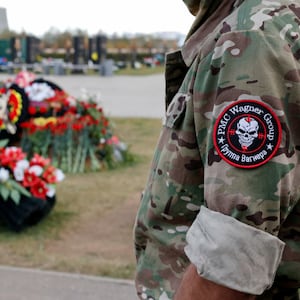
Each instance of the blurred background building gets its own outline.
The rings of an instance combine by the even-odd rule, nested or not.
[[[7,16],[6,12],[6,8],[1,8],[0,6],[0,32],[9,30]]]

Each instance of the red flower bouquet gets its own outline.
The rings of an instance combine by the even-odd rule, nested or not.
[[[40,78],[36,79],[25,72],[19,73],[12,85],[6,85],[0,95],[4,100],[8,99],[2,118],[0,112],[0,140],[8,138],[11,145],[19,145],[26,153],[29,159],[35,154],[51,158],[52,165],[67,173],[81,173],[89,171],[98,171],[116,167],[126,163],[130,163],[134,160],[126,144],[121,141],[113,132],[113,127],[110,121],[105,115],[98,101],[87,95],[83,100],[75,99],[53,82]],[[49,185],[37,180],[39,176],[26,171],[26,179],[22,184],[32,195],[44,198],[48,191]],[[49,169],[46,173],[51,176]]]
[[[64,174],[61,170],[54,167],[49,159],[36,154],[28,161],[25,153],[18,147],[0,147],[0,218],[4,220],[12,230],[19,231],[28,225],[36,224],[39,221],[51,210],[55,202],[56,196],[55,190],[56,184],[64,179]]]
[[[0,148],[0,195],[4,201],[10,197],[17,204],[19,203],[21,194],[32,196],[45,200],[47,196],[51,197],[55,195],[55,184],[63,180],[65,176],[61,170],[54,167],[50,164],[50,159],[48,159],[36,154],[29,160],[26,159],[26,155],[21,148],[15,147],[7,147],[5,148]]]

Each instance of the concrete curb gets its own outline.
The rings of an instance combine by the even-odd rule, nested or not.
[[[132,300],[137,299],[134,286],[134,282],[130,280],[101,277],[79,274],[50,271],[46,271],[38,269],[24,268],[5,266],[0,266],[0,295],[0,299],[11,300],[98,300]]]

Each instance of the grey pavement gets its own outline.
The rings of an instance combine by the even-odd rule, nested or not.
[[[73,274],[40,270],[36,269],[18,268],[6,266],[0,266],[0,300],[137,300],[133,281],[77,274]],[[74,75],[70,76],[50,76],[40,75],[45,79],[50,80],[57,84],[74,97],[81,97],[83,88],[91,96],[100,96],[100,102],[103,107],[104,111],[108,117],[137,117],[162,118],[164,111],[164,84],[163,75],[139,76],[113,76],[109,77],[95,76]],[[5,80],[14,76],[1,73],[0,80]]]
[[[109,278],[76,274],[72,274],[48,271],[43,271],[35,269],[17,268],[12,267],[0,266],[0,299],[3,300],[123,300],[134,300],[138,299],[136,295],[133,282],[128,280],[121,280]]]
[[[98,75],[92,76],[81,75],[63,76],[44,75],[42,74],[37,76],[52,81],[58,85],[71,95],[77,98],[82,98],[84,94],[90,96],[99,101],[103,108],[105,113],[109,117],[139,117],[162,118],[164,113],[164,75],[160,74],[156,75],[138,76],[108,76],[106,77]],[[4,80],[15,77],[12,75],[0,73],[0,80]]]

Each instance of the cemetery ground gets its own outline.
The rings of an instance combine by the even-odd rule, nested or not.
[[[11,232],[5,226],[0,226],[0,265],[36,268],[44,270],[49,270],[119,278],[133,279],[135,264],[133,245],[133,226],[142,191],[146,182],[153,153],[158,137],[161,125],[161,119],[133,118],[110,118],[115,125],[115,133],[125,141],[135,158],[134,163],[112,170],[81,174],[67,174],[66,179],[57,186],[57,202],[54,208],[42,222],[19,233]]]

